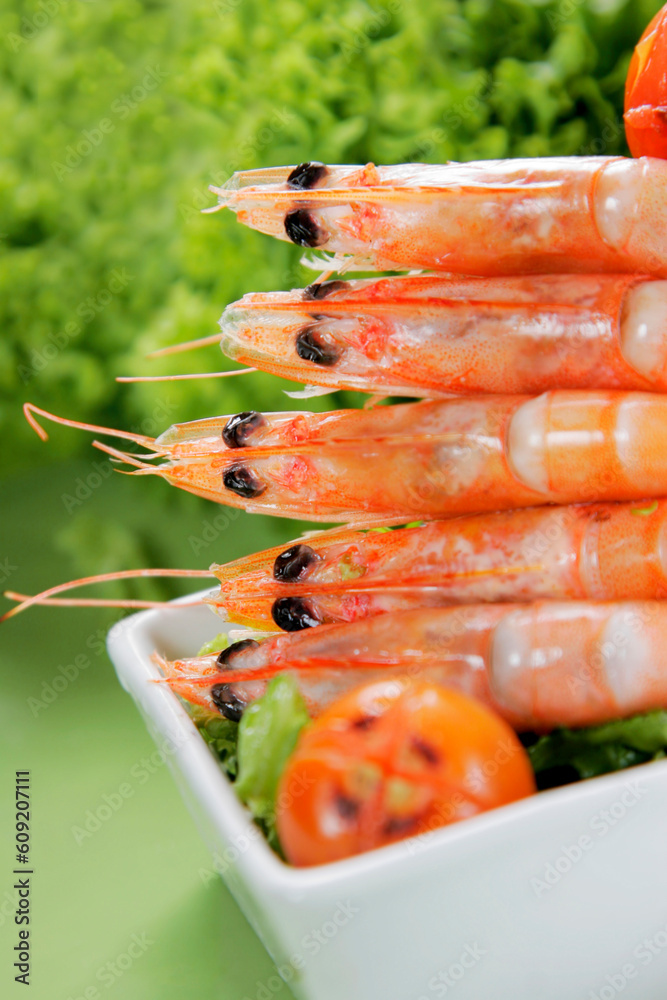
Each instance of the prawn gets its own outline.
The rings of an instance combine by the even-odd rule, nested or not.
[[[658,158],[589,157],[584,156],[480,161],[464,163],[345,166],[327,166],[319,162],[238,172],[221,188],[210,187],[219,200],[208,212],[227,207],[236,213],[239,221],[259,231],[301,245],[352,257],[345,265],[363,269],[394,270],[418,268],[477,275],[498,275],[565,272],[636,272],[667,278],[667,163]]]
[[[219,592],[202,599],[223,619],[262,630],[277,627],[289,632],[331,622],[351,622],[381,614],[419,608],[487,602],[513,602],[546,599],[661,599],[667,596],[667,500],[642,507],[632,504],[599,504],[533,508],[428,522],[391,531],[329,530],[221,565],[213,564],[209,570],[150,570],[152,575],[217,577]],[[80,586],[116,578],[114,573],[74,581],[30,598],[10,615],[30,604],[65,603],[50,596]],[[107,601],[75,599],[66,603],[96,605]],[[146,576],[145,570],[125,571],[122,576]],[[116,606],[137,606],[135,601],[111,601]],[[10,591],[6,596],[24,599]]]
[[[667,596],[667,500],[642,507],[635,504],[598,504],[557,507],[540,507],[436,521],[390,531],[337,531],[315,535],[210,569],[220,583],[220,591],[207,602],[225,619],[259,629],[278,627],[289,632],[324,623],[345,622],[411,609],[486,602],[514,602],[544,599],[661,599]]]
[[[451,687],[493,708],[518,731],[544,732],[559,726],[582,727],[667,707],[667,672],[664,668],[664,652],[667,641],[667,602],[623,602],[552,601],[524,604],[491,604],[406,611],[351,623],[326,625],[301,632],[276,635],[261,642],[245,638],[218,654],[171,661],[155,656],[170,688],[188,701],[238,721],[247,705],[263,694],[268,680],[279,673],[293,672],[312,715],[317,716],[331,703],[358,685],[382,678],[408,678]]]
[[[157,475],[187,491],[245,510],[316,521],[345,522],[361,527],[405,523],[417,519],[434,520],[457,515],[557,503],[634,500],[639,497],[657,498],[667,494],[667,398],[657,395],[608,391],[552,391],[536,397],[515,395],[481,396],[417,402],[365,410],[264,414],[252,411],[175,425],[155,439],[55,417],[29,403],[24,408],[28,420],[45,437],[35,414],[72,426],[129,439],[151,449],[143,458],[97,443],[97,448],[135,467],[139,475]],[[166,459],[165,464],[151,465],[150,458]]]
[[[225,310],[220,321],[222,351],[233,360],[289,379],[337,389],[346,388],[383,395],[443,397],[453,393],[539,393],[551,388],[572,389],[598,388],[667,391],[667,281],[652,281],[638,275],[547,275],[487,279],[422,276],[316,283],[303,290],[248,294]]]

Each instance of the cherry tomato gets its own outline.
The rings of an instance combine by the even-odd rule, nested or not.
[[[624,118],[627,142],[634,157],[647,156],[667,158],[667,4],[655,16],[645,30],[633,53],[626,81]]]
[[[319,717],[303,733],[286,766],[278,790],[276,810],[278,834],[287,859],[294,865],[307,866],[334,861],[449,824],[526,796],[536,791],[533,772],[523,747],[507,723],[477,701],[438,685],[394,680],[375,681],[346,695]]]

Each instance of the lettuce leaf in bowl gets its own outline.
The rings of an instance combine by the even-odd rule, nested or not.
[[[230,779],[235,782],[235,790],[240,799],[249,809],[274,849],[281,854],[275,827],[275,803],[277,787],[286,762],[294,747],[302,729],[310,720],[304,700],[293,677],[287,674],[275,677],[268,685],[266,692],[246,709],[239,723],[227,720],[220,716],[195,707],[190,707],[191,714],[201,734],[218,758]],[[206,654],[220,649],[219,640],[225,636],[219,636],[203,649]]]
[[[236,777],[238,767],[237,754],[238,730],[238,723],[227,720],[218,714],[214,714],[195,706],[190,713],[202,736],[218,758],[228,776],[233,781]]]
[[[538,787],[545,788],[563,784],[583,778],[589,778],[664,757],[667,750],[667,711],[654,711],[626,719],[613,721],[603,725],[575,730],[563,728],[539,737],[529,733],[522,737],[538,780]]]
[[[275,826],[275,803],[278,784],[287,760],[295,746],[300,732],[310,720],[305,703],[294,678],[289,675],[279,675],[270,682],[264,695],[251,704],[245,711],[238,727],[238,741],[237,748],[238,774],[235,787],[240,799],[245,803],[265,830],[270,844],[275,848],[279,848]]]

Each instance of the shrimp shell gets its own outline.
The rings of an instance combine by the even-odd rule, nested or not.
[[[289,631],[324,623],[355,621],[380,614],[453,604],[587,598],[598,600],[661,599],[667,596],[667,500],[648,505],[612,504],[533,508],[437,521],[386,532],[338,531],[315,535],[210,569],[220,582],[220,592],[207,601],[225,619],[264,630],[275,625]]]
[[[217,207],[229,207],[243,224],[281,239],[351,257],[355,266],[382,270],[418,268],[477,275],[590,272],[637,272],[667,278],[667,162],[657,158],[589,157],[582,156],[480,161],[467,163],[342,166],[311,164],[238,172],[221,188],[210,188],[220,199]]]
[[[220,665],[215,656],[159,662],[171,688],[187,700],[238,718],[246,705],[264,692],[267,681],[279,672],[293,672],[314,716],[352,687],[382,677],[409,677],[450,686],[489,705],[519,731],[546,731],[557,726],[587,726],[667,706],[667,672],[664,668],[664,651],[667,644],[667,602],[587,602],[571,601],[508,605],[468,605],[454,608],[413,610],[342,625],[334,624],[300,632],[278,635],[261,643],[245,642],[224,651]]]
[[[165,463],[157,466],[103,445],[101,449],[138,467],[140,474],[156,474],[190,492],[250,511],[320,521],[353,523],[360,527],[556,503],[633,500],[639,497],[661,497],[667,494],[667,398],[658,395],[607,391],[554,391],[538,396],[479,396],[328,413],[262,414],[252,412],[176,425],[156,439],[143,439]]]
[[[667,283],[635,275],[548,275],[526,277],[461,279],[427,276],[321,283],[290,292],[250,293],[228,307],[220,320],[223,352],[236,361],[290,379],[336,389],[346,388],[387,395],[445,397],[451,393],[539,393],[551,388],[574,389],[596,388],[667,391]]]

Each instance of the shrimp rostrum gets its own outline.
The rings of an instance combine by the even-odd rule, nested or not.
[[[667,278],[667,162],[657,158],[589,157],[550,157],[432,165],[408,164],[393,166],[328,166],[315,162],[235,173],[223,188],[210,188],[219,198],[219,206],[234,210],[239,221],[262,232],[304,246],[352,256],[359,267],[380,269],[425,268],[441,271],[481,275],[571,272],[637,272]]]
[[[247,638],[214,655],[169,662],[157,657],[169,686],[186,700],[239,720],[245,707],[263,693],[269,678],[286,671],[293,673],[313,715],[356,685],[381,677],[416,678],[454,688],[492,707],[519,731],[545,731],[558,726],[580,727],[667,707],[667,672],[664,668],[664,650],[667,643],[667,602],[584,602],[572,601],[506,605],[479,605],[407,611],[346,624],[333,624],[258,641]]]
[[[266,414],[249,412],[174,425],[156,439],[56,418],[26,403],[27,417],[43,436],[34,414],[71,425],[131,440],[151,449],[143,458],[98,443],[105,452],[134,466],[138,474],[156,474],[181,488],[219,502],[251,511],[319,521],[344,522],[364,526],[405,522],[545,504],[658,498],[667,494],[667,398],[646,393],[553,391],[537,397],[507,395],[453,398],[362,410]],[[165,459],[156,466],[146,459]]]
[[[667,391],[667,282],[619,274],[613,275],[556,275],[490,278],[424,276],[324,282],[289,292],[250,293],[226,309],[221,319],[222,351],[236,361],[291,379],[328,387],[356,389],[367,392],[436,398],[455,392],[538,393],[553,388],[598,388]]]

